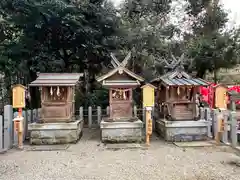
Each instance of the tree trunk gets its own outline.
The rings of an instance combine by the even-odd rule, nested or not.
[[[40,95],[38,88],[39,87],[31,87],[30,90],[31,100],[30,104],[30,108],[35,109],[35,108],[39,108],[41,106]],[[29,80],[31,81],[28,83],[30,83],[36,79],[37,77],[37,73],[30,70],[29,74],[30,78]]]
[[[198,69],[200,70],[198,70],[196,75],[198,78],[202,78],[203,79],[205,75],[205,69],[201,68]]]
[[[214,83],[217,84],[217,71],[215,67],[213,72],[214,74]]]

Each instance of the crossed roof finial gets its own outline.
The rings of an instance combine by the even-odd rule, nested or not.
[[[112,58],[111,63],[112,64],[114,68],[121,67],[125,67],[126,66],[128,62],[131,57],[131,51],[130,51],[121,63],[120,63],[113,53],[110,54],[111,58]]]
[[[179,58],[178,60],[172,53],[171,55],[172,59],[173,60],[169,63],[164,57],[163,60],[165,63],[166,64],[165,67],[172,70],[178,69],[181,68],[179,69],[184,69],[183,65],[182,64],[185,56],[184,52]]]
[[[131,77],[135,79],[136,82],[132,82],[136,84],[133,85],[140,85],[140,82],[142,82],[145,80],[142,77],[129,70],[125,67],[127,65],[128,61],[131,57],[131,52],[129,52],[122,62],[119,62],[118,60],[112,52],[110,55],[112,59],[111,62],[114,67],[114,69],[113,69],[106,74],[101,76],[102,77],[97,78],[98,83],[99,82],[103,82],[103,85],[105,85],[110,82],[106,82],[109,81],[111,82],[113,80],[108,80],[108,78],[116,73],[120,74],[124,73]],[[120,76],[120,81],[123,78],[124,81],[125,76],[121,78]],[[111,83],[107,85],[109,85],[109,86],[113,86],[112,85]]]

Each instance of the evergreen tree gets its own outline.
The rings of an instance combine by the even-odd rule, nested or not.
[[[207,71],[214,72],[214,81],[217,82],[217,70],[223,67],[228,68],[233,66],[238,63],[239,41],[239,30],[233,30],[230,32],[223,31],[228,20],[228,15],[219,2],[219,0],[187,0],[188,3],[187,12],[193,21],[193,34],[185,34],[186,46],[186,50],[189,55],[193,58],[194,65],[193,69],[197,71],[197,76],[203,78]]]
[[[1,38],[0,46],[1,48],[1,56],[6,58],[1,58],[0,67],[2,72],[7,75],[7,68],[12,72],[21,72],[27,80],[26,84],[34,80],[37,72],[82,72],[86,70],[90,76],[90,80],[96,77],[94,76],[100,72],[104,63],[107,64],[109,61],[109,51],[112,47],[109,42],[115,37],[118,28],[119,20],[114,9],[104,4],[103,0],[86,0],[82,1],[60,0],[53,0],[49,1],[43,0],[7,0],[1,2],[1,17],[5,20],[1,23],[2,27],[2,31],[7,32]],[[31,96],[35,96],[33,91]]]

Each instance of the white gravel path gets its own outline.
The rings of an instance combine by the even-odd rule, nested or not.
[[[47,151],[43,152],[37,151],[20,151],[12,150],[5,154],[0,154],[0,180],[88,180],[164,180],[240,180],[240,167],[228,164],[231,161],[240,161],[240,157],[227,148],[225,149],[219,147],[195,148],[182,149],[171,144],[168,144],[154,137],[152,140],[151,147],[147,150],[134,149],[130,150],[120,150],[116,151],[106,150],[103,145],[99,145],[98,134],[86,133],[78,144],[70,146],[67,150],[57,151]]]

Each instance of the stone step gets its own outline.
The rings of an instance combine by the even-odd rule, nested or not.
[[[188,113],[192,112],[192,110],[186,109],[175,109],[175,112],[188,112]]]
[[[7,152],[7,149],[0,149],[0,154],[3,154]]]
[[[69,148],[69,144],[62,144],[58,145],[24,145],[24,150],[29,151],[58,151],[65,150]]]
[[[207,141],[200,141],[184,142],[174,142],[175,145],[179,147],[206,147],[213,146],[215,145],[215,141],[211,141],[205,140]]]
[[[142,144],[134,143],[117,143],[115,144],[106,144],[106,149],[113,150],[130,149],[139,149],[144,148],[140,145]]]
[[[183,118],[188,119],[192,119],[193,117],[193,115],[181,114],[176,114],[175,116],[178,118],[182,118],[185,119]]]

